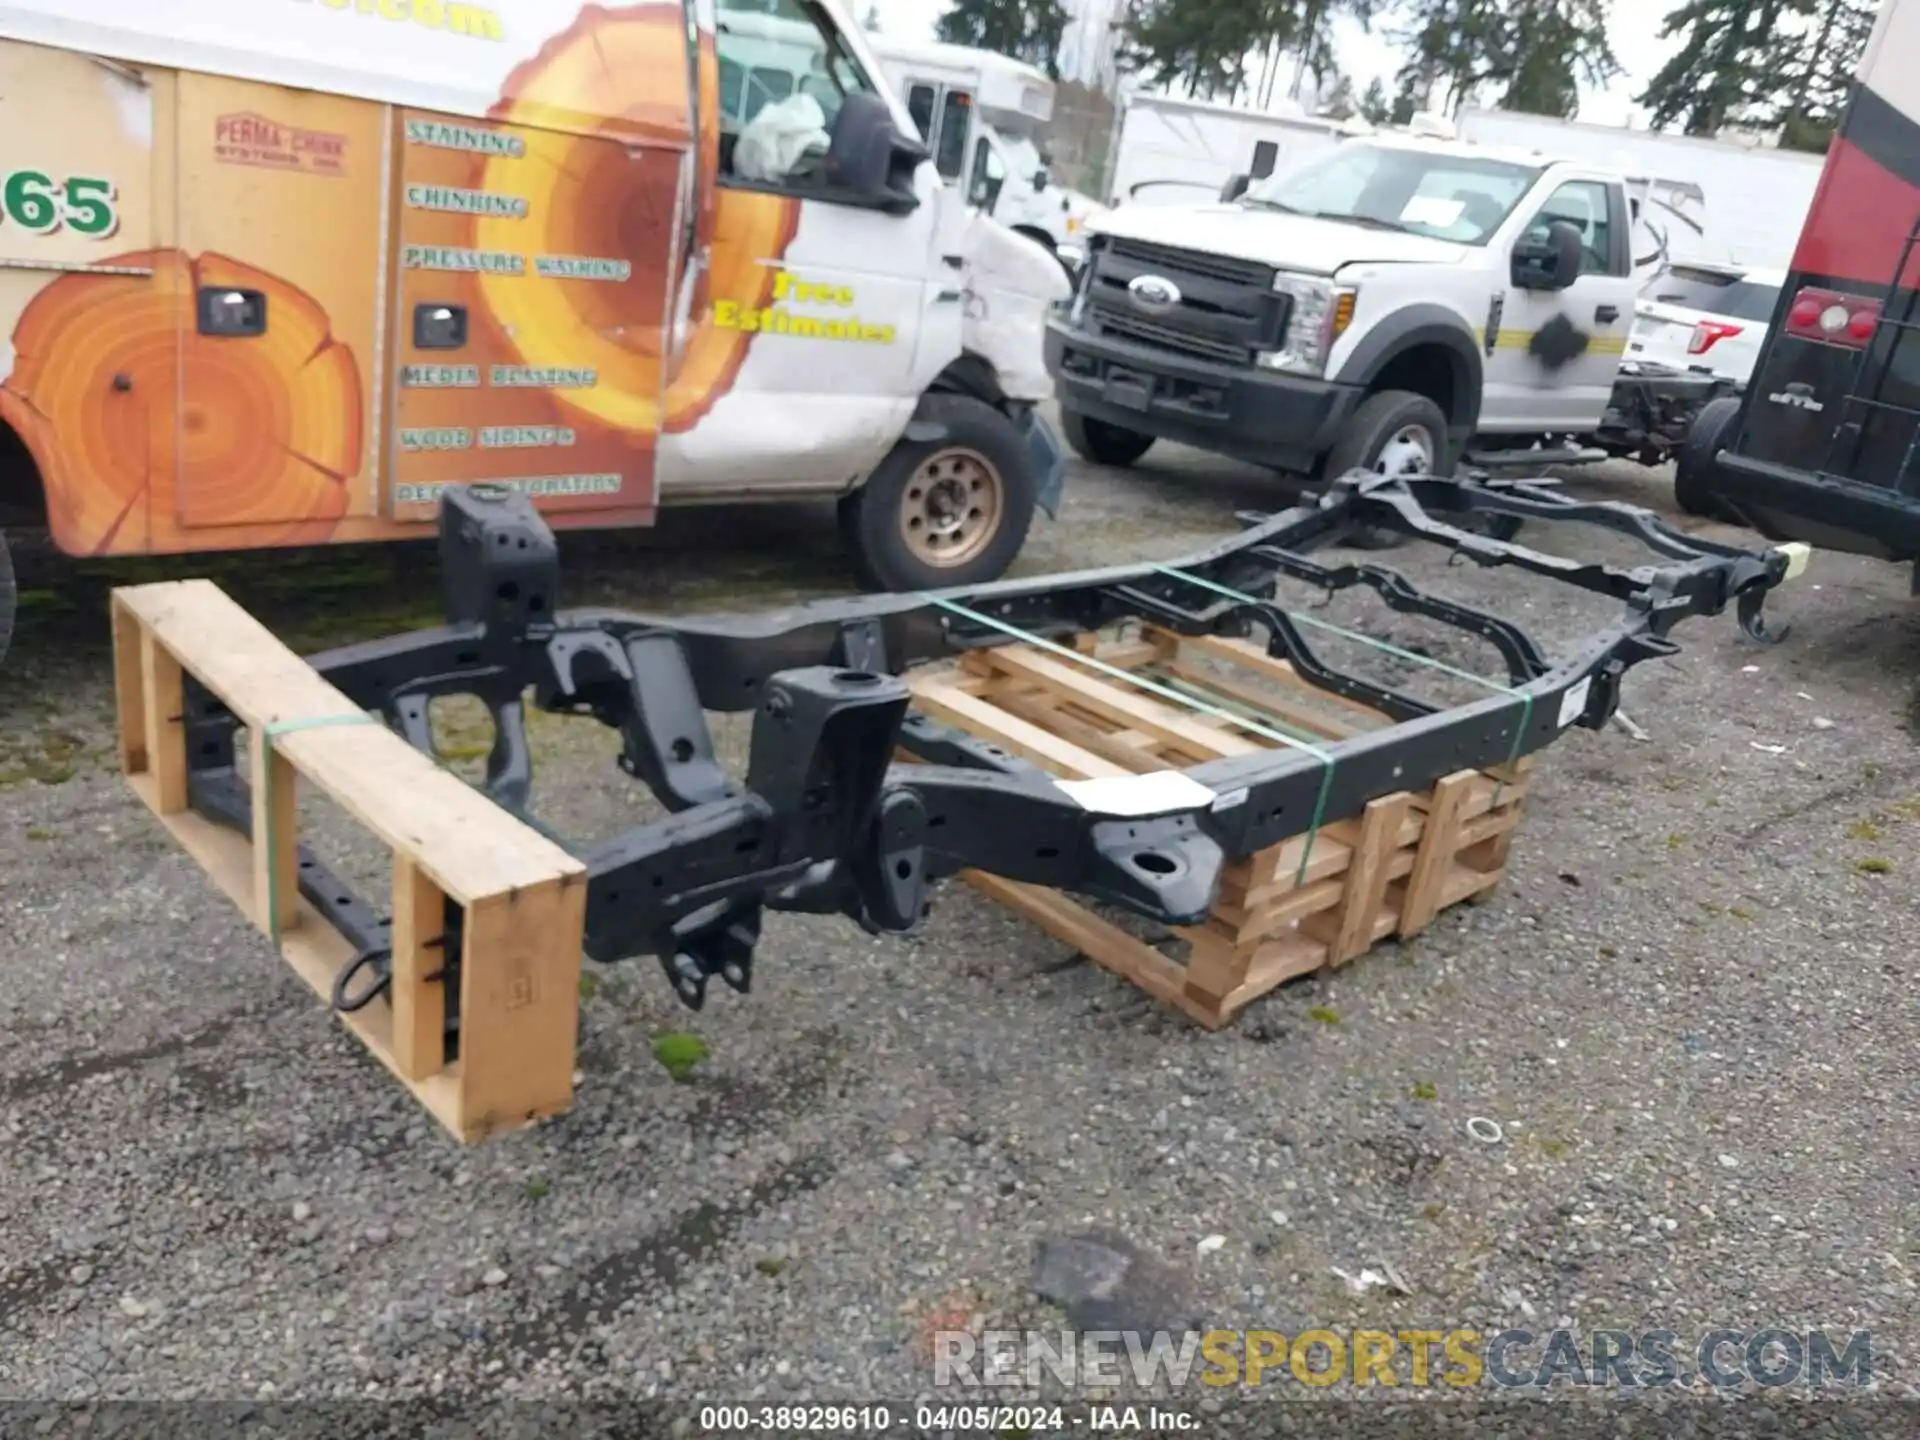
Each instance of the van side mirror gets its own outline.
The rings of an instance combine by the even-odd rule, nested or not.
[[[1542,291],[1560,291],[1572,285],[1580,274],[1583,245],[1581,233],[1566,221],[1554,220],[1549,223],[1544,236],[1525,234],[1514,244],[1511,261],[1511,283],[1518,289]]]
[[[919,165],[930,158],[930,152],[919,138],[904,136],[896,129],[886,103],[876,95],[858,92],[845,96],[832,125],[825,163],[825,179],[834,189],[890,214],[907,214],[920,204],[914,188],[914,175]]]
[[[1231,203],[1241,198],[1249,188],[1252,177],[1245,173],[1234,173],[1221,189],[1220,198],[1222,203]]]
[[[1051,183],[1051,177],[1044,167],[1035,172],[1033,178],[1033,188],[1036,193],[1044,193]]]

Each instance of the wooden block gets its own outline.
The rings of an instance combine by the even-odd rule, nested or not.
[[[1333,912],[1332,935],[1327,939],[1329,961],[1335,965],[1343,964],[1369,949],[1375,941],[1376,927],[1403,826],[1411,806],[1411,796],[1403,792],[1370,801],[1363,814],[1358,841],[1353,848],[1338,908]]]
[[[282,957],[317,994],[330,1001],[336,975],[354,957],[351,945],[298,891],[297,788],[303,784],[329,797],[390,849],[394,891],[392,984],[387,995],[339,1018],[447,1130],[466,1143],[567,1108],[571,1101],[586,884],[582,863],[369,717],[210,582],[195,580],[116,589],[112,598],[122,759],[129,785],[222,891],[275,941]],[[249,732],[253,810],[250,836],[216,825],[188,808],[182,694],[187,673],[225,704]],[[446,906],[461,910],[460,1056],[450,1062],[444,1053]]]
[[[1440,780],[1434,787],[1415,860],[1401,909],[1398,932],[1403,938],[1420,933],[1434,919],[1442,905],[1442,886],[1452,868],[1458,849],[1459,816],[1475,780],[1474,772],[1460,772]]]

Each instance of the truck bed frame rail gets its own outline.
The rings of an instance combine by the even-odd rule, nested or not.
[[[477,696],[494,720],[484,793],[549,836],[527,813],[532,777],[524,706],[591,717],[621,733],[620,765],[669,812],[594,846],[563,845],[588,868],[584,952],[598,962],[656,955],[680,1000],[699,1009],[711,978],[747,992],[766,910],[846,915],[873,933],[908,933],[925,917],[930,883],[967,868],[1108,902],[1167,924],[1195,923],[1211,908],[1225,864],[1359,811],[1378,795],[1422,787],[1463,769],[1506,766],[1548,745],[1570,724],[1598,730],[1616,708],[1620,679],[1632,664],[1673,653],[1673,626],[1735,605],[1748,632],[1762,635],[1761,605],[1795,563],[1786,551],[1748,551],[1683,534],[1635,506],[1571,500],[1544,487],[1353,473],[1311,502],[1275,515],[1243,516],[1244,532],[1175,563],[1130,565],[942,592],[829,600],[758,615],[665,618],[607,609],[560,610],[556,541],[526,499],[480,485],[449,490],[441,506],[440,547],[448,624],[309,656],[315,672],[431,755],[430,702],[454,695]],[[1315,686],[1381,710],[1394,724],[1335,742],[1274,731],[1278,748],[1154,774],[1071,782],[911,710],[904,669],[982,646],[1030,642],[1097,666],[1063,642],[1133,619],[1185,635],[1253,636]],[[1273,601],[1281,576],[1335,592],[1363,586],[1396,611],[1427,617],[1490,642],[1508,673],[1474,701],[1447,709],[1330,665],[1309,638],[1318,623]],[[1372,563],[1326,564],[1309,554],[1359,524],[1447,546],[1464,563],[1513,567],[1621,601],[1621,617],[1555,663],[1511,621],[1427,594],[1394,570]],[[335,983],[335,1005],[353,1011],[387,988],[391,938],[384,918],[302,846],[299,887],[358,952]],[[187,686],[188,803],[205,818],[244,830],[253,802],[236,764],[237,718],[206,690]],[[1657,562],[1628,567],[1565,559],[1516,543],[1512,533],[1526,520],[1595,524],[1643,543]],[[734,778],[718,762],[704,712],[753,712],[747,773]],[[458,911],[450,906],[445,950],[449,1055],[457,1038]],[[894,765],[898,749],[924,763]]]

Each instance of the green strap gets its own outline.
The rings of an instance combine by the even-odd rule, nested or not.
[[[1296,885],[1305,881],[1314,842],[1325,815],[1336,758],[1322,747],[1199,698],[1185,694],[1130,671],[1023,630],[1008,623],[930,594],[929,603],[951,612],[1186,708],[1213,717],[1284,747],[1312,755],[1322,763],[1322,778],[1296,878]]]
[[[262,774],[253,777],[253,783],[261,787],[269,820],[267,828],[268,932],[277,948],[281,941],[278,839],[278,829],[271,824],[274,798],[273,787],[275,741],[281,736],[307,730],[355,725],[384,724],[380,717],[365,712],[309,717],[271,723],[261,728]]]
[[[1283,611],[1291,621],[1359,642],[1380,651],[1471,683],[1486,689],[1515,698],[1520,702],[1521,713],[1506,763],[1509,768],[1517,762],[1531,719],[1533,696],[1529,693],[1403,648],[1369,635],[1290,611]],[[1156,572],[1188,583],[1242,603],[1259,605],[1277,603],[1261,600],[1202,577],[1172,567],[1154,566]],[[1490,804],[1498,805],[1505,781],[1497,778]]]

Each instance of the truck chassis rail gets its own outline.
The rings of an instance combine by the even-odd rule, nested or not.
[[[1570,724],[1598,730],[1614,711],[1626,669],[1676,650],[1668,634],[1681,621],[1736,606],[1744,629],[1763,636],[1762,603],[1798,564],[1788,550],[1749,551],[1686,535],[1635,506],[1572,500],[1544,487],[1352,473],[1300,508],[1243,519],[1244,533],[1171,564],[1129,565],[951,591],[829,600],[759,615],[670,619],[607,609],[558,610],[560,566],[554,537],[526,499],[480,485],[448,491],[439,520],[447,624],[309,656],[312,671],[422,751],[434,752],[428,704],[445,696],[476,696],[494,719],[484,794],[579,858],[587,873],[583,951],[599,963],[655,955],[679,999],[698,1010],[711,979],[748,992],[765,911],[843,914],[873,933],[909,933],[926,915],[930,883],[966,868],[1111,903],[1166,924],[1194,923],[1210,909],[1226,863],[1361,811],[1374,796],[1428,785],[1460,769],[1506,767],[1548,745]],[[1396,722],[1380,731],[1145,775],[1071,783],[911,710],[904,669],[980,646],[1033,643],[1085,660],[1059,642],[1133,619],[1185,635],[1256,637],[1315,686],[1376,708]],[[1447,709],[1330,666],[1316,651],[1302,622],[1271,599],[1281,576],[1336,592],[1364,586],[1396,611],[1428,617],[1491,642],[1508,673],[1483,699]],[[1553,664],[1523,630],[1493,614],[1426,594],[1391,568],[1318,562],[1310,553],[1359,524],[1445,545],[1463,562],[1517,568],[1621,601],[1621,618]],[[620,765],[669,812],[595,846],[573,847],[527,815],[532,776],[524,705],[591,717],[621,733]],[[235,765],[242,720],[189,675],[184,694],[187,805],[209,821],[244,832],[255,813],[250,787]],[[332,987],[336,1009],[357,1012],[390,987],[391,922],[300,846],[299,889],[353,949]],[[1595,524],[1644,543],[1656,562],[1625,568],[1544,554],[1512,538],[1526,520]],[[704,712],[753,712],[747,774],[735,779],[717,761]],[[449,903],[442,949],[447,1054],[457,1048],[461,909]],[[924,763],[893,765],[897,748]]]

